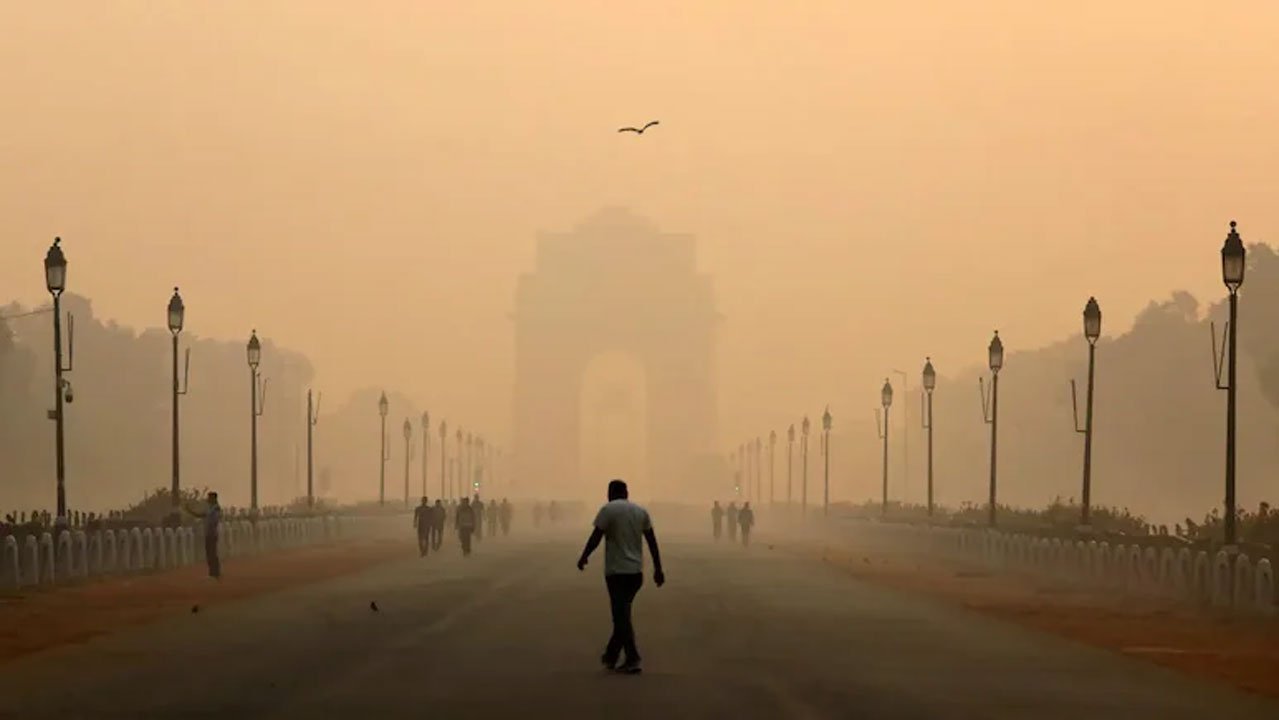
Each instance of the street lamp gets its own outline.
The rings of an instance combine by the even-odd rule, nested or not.
[[[314,507],[313,473],[313,427],[318,424],[319,407],[322,394],[315,398],[314,405],[312,399],[312,391],[308,388],[307,423],[307,501],[309,510]]]
[[[456,450],[455,464],[453,466],[453,483],[456,489],[458,498],[466,497],[466,492],[463,485],[463,480],[460,476],[464,474],[464,442],[465,436],[460,426],[455,432]]]
[[[473,467],[474,435],[469,431],[466,436],[466,445],[464,475],[464,481],[472,485],[472,493],[475,489],[474,484]]]
[[[405,463],[404,486],[404,501],[406,506],[410,505],[409,489],[410,467],[413,456],[411,444],[413,431],[411,421],[406,418],[403,424],[403,432],[405,443]]]
[[[755,488],[755,494],[754,499],[757,505],[761,502],[762,494],[762,464],[761,460],[762,446],[762,440],[758,435],[754,442],[754,454],[753,458],[754,466]]]
[[[792,503],[793,454],[796,432],[794,424],[789,425],[787,433],[788,448],[787,449],[787,507],[789,513]]]
[[[1216,334],[1213,327],[1214,357],[1214,367],[1217,387],[1227,391],[1227,418],[1224,539],[1227,552],[1234,552],[1237,541],[1236,514],[1236,416],[1237,316],[1238,292],[1244,280],[1246,261],[1246,250],[1236,229],[1236,221],[1230,221],[1230,231],[1221,249],[1222,278],[1229,294],[1229,317],[1224,333],[1222,351],[1228,353],[1226,360],[1227,379],[1224,386],[1221,382],[1221,361],[1215,348]]]
[[[176,513],[179,506],[180,479],[179,444],[179,397],[186,394],[187,389],[185,385],[189,384],[189,348],[186,354],[186,369],[185,378],[180,386],[178,357],[179,337],[184,325],[185,306],[176,286],[167,307],[167,324],[172,336],[172,466],[171,505]]]
[[[1094,386],[1095,352],[1096,343],[1100,335],[1102,314],[1095,298],[1090,297],[1085,306],[1083,313],[1084,334],[1089,347],[1088,354],[1088,379],[1087,384],[1085,422],[1084,427],[1079,427],[1078,418],[1075,380],[1071,380],[1072,400],[1072,411],[1074,419],[1074,430],[1084,435],[1084,449],[1081,503],[1081,520],[1079,530],[1084,533],[1091,532],[1091,468]]]
[[[256,520],[258,512],[258,445],[257,432],[258,418],[264,413],[266,382],[262,380],[259,370],[261,359],[261,345],[256,335],[256,330],[253,330],[246,346],[246,358],[250,369],[251,403],[251,499],[250,511],[252,519]]]
[[[777,441],[777,434],[775,429],[770,431],[769,438],[769,462],[770,470],[769,474],[770,484],[770,508],[774,506],[775,502],[775,448]]]
[[[979,388],[981,395],[984,421],[991,426],[991,441],[988,523],[991,528],[996,526],[997,490],[997,420],[998,398],[998,375],[1003,364],[1004,346],[996,330],[988,348],[988,365],[991,372],[991,389],[988,397],[983,385],[983,379],[979,377]]]
[[[810,429],[810,422],[806,415],[802,420],[801,427],[802,482],[801,485],[801,513],[806,518],[807,502],[808,441]]]
[[[423,497],[427,495],[429,465],[429,448],[430,444],[429,427],[430,420],[429,416],[429,412],[424,411],[421,417],[423,442],[422,475],[422,491]]]
[[[926,398],[926,406],[921,409],[921,420],[922,428],[927,431],[927,512],[930,519],[933,515],[934,507],[933,462],[933,416],[932,399],[936,381],[936,375],[930,358],[926,358],[926,363],[922,372],[922,384]]]
[[[888,493],[889,447],[889,410],[892,404],[893,390],[887,377],[881,391],[882,422],[880,422],[880,410],[876,410],[877,420],[877,429],[879,437],[883,444],[881,515],[886,516],[887,512]]]
[[[829,501],[829,481],[830,459],[830,433],[832,425],[832,417],[827,406],[822,417],[823,437],[822,447],[824,459],[824,490],[823,515],[828,515]]]
[[[74,326],[73,317],[68,314],[68,357],[65,367],[62,358],[61,319],[60,298],[65,289],[67,261],[60,245],[60,236],[55,238],[44,259],[46,286],[53,299],[54,358],[55,362],[55,406],[47,415],[55,424],[56,483],[57,525],[67,525],[65,484],[64,403],[72,403],[73,397],[70,382],[64,379],[63,374],[72,371]]]
[[[379,505],[384,505],[385,501],[385,476],[386,462],[389,458],[389,449],[386,439],[386,420],[389,410],[389,403],[384,391],[383,391],[378,402],[378,408],[381,421],[380,471]]]
[[[440,497],[447,500],[448,490],[446,486],[447,482],[447,431],[448,427],[446,421],[441,421],[438,432],[441,440],[440,457],[441,468],[440,475]]]

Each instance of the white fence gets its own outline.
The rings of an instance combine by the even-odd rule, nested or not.
[[[1223,550],[1210,557],[1208,552],[1119,544],[1112,547],[1108,542],[1051,539],[987,529],[967,529],[874,523],[874,531],[891,537],[892,545],[945,556],[955,560],[980,563],[993,570],[1019,572],[1123,594],[1181,601],[1245,614],[1271,616],[1276,613],[1274,567],[1269,559],[1254,560],[1245,554],[1236,554],[1233,561]]]
[[[202,532],[194,528],[157,528],[104,530],[91,532],[62,530],[56,539],[47,532],[38,537],[27,535],[23,546],[13,536],[5,537],[0,556],[0,586],[10,590],[40,584],[55,585],[89,577],[145,571],[157,571],[204,563],[206,548]],[[365,534],[377,524],[379,519],[348,516],[318,516],[309,518],[265,519],[256,523],[238,519],[224,522],[220,528],[219,555],[223,558],[245,557],[290,548],[326,544]]]

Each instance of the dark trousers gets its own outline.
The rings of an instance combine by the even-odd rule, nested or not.
[[[419,527],[417,536],[420,554],[423,557],[427,556],[431,548],[431,537],[432,529],[429,527]]]
[[[737,520],[730,520],[728,523],[728,531],[730,540],[736,540],[736,532],[738,525]]]
[[[639,662],[640,656],[636,646],[632,618],[632,604],[643,583],[643,574],[618,574],[606,575],[605,579],[609,595],[613,625],[613,631],[606,648],[605,659],[615,663],[620,653],[624,651],[627,661]]]
[[[459,528],[459,538],[462,550],[464,556],[468,556],[471,552],[471,545],[473,533],[473,529],[469,528]]]
[[[444,531],[443,524],[435,524],[431,530],[431,541],[432,549],[437,550],[439,549],[442,543],[443,531]]]
[[[743,525],[741,528],[741,537],[743,545],[749,545],[750,539],[751,527],[748,525]]]
[[[210,577],[219,578],[221,573],[220,559],[218,555],[218,536],[215,534],[205,536],[205,547],[206,559],[208,566],[208,570]]]
[[[713,535],[716,540],[720,539],[722,532],[722,520],[714,520],[713,523]]]

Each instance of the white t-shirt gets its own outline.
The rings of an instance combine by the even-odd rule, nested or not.
[[[606,547],[604,569],[605,575],[624,574],[638,574],[643,572],[643,533],[652,528],[650,517],[644,508],[625,499],[617,499],[609,502],[601,507],[594,521],[594,527],[604,533]]]

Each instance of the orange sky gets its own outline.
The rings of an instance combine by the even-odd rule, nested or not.
[[[1212,300],[1221,292],[1216,256],[1229,219],[1237,218],[1246,241],[1267,240],[1279,226],[1279,93],[1279,8],[1270,2],[1137,1],[1045,4],[1011,0],[782,3],[740,0],[605,2],[9,2],[0,7],[0,251],[0,298],[42,301],[40,260],[53,234],[64,237],[72,290],[92,296],[98,313],[132,325],[160,325],[172,284],[182,285],[192,333],[245,338],[251,328],[310,355],[329,394],[373,384],[404,388],[426,406],[505,435],[510,416],[511,306],[516,274],[530,269],[536,232],[566,230],[603,205],[626,204],[668,230],[698,235],[703,268],[715,275],[723,314],[721,399],[725,445],[803,410],[868,413],[888,369],[916,370],[930,352],[941,372],[982,361],[991,330],[998,327],[1011,352],[1077,332],[1084,299],[1097,294],[1110,332],[1122,331],[1145,302],[1180,287]],[[616,135],[614,127],[658,118],[663,124],[641,138]]]

